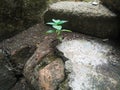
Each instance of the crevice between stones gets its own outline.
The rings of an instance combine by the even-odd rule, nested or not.
[[[55,47],[54,50],[54,54],[58,57],[62,59],[64,63],[64,67],[65,71],[64,69],[65,76],[64,79],[58,86],[56,90],[72,90],[71,86],[70,88],[68,81],[69,83],[69,77],[67,76],[71,73],[65,68],[65,62],[68,60],[70,60],[64,56],[64,53],[63,53],[56,48],[58,47]]]

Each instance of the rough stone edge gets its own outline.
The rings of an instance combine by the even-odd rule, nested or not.
[[[54,36],[49,40],[48,41],[48,42],[43,40],[44,41],[40,43],[36,51],[35,52],[30,58],[25,65],[23,75],[24,73],[25,78],[26,78],[28,83],[30,83],[36,90],[40,90],[38,89],[42,90],[38,87],[40,87],[38,80],[37,82],[38,78],[38,75],[34,75],[37,74],[39,73],[35,73],[34,69],[38,67],[36,66],[39,66],[40,61],[43,59],[52,52],[57,58],[55,59],[60,58],[61,58],[63,62],[64,63],[63,59],[56,54],[56,50],[58,49],[55,48],[57,44],[58,46],[59,42],[56,43],[56,41],[54,44],[53,40],[54,42]],[[60,88],[61,84],[66,82],[66,79],[64,78],[57,87],[57,89]],[[44,51],[44,53],[39,52],[41,51]],[[37,76],[37,78],[35,77],[30,77],[33,76]],[[47,45],[43,45],[46,43],[47,42]],[[38,54],[43,54],[39,56]],[[54,47],[51,46],[54,45]],[[66,78],[66,73],[65,75]],[[43,50],[42,48],[43,46]],[[63,72],[65,73],[67,72]]]

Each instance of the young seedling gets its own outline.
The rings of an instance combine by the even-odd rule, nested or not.
[[[45,23],[52,26],[53,29],[54,27],[54,30],[48,30],[46,33],[48,34],[55,33],[57,37],[58,40],[62,41],[62,32],[73,32],[70,30],[63,29],[62,24],[66,23],[68,21],[62,20],[58,20],[52,19],[52,22]]]

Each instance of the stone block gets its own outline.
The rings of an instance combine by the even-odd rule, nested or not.
[[[64,25],[65,30],[66,29],[70,29],[70,30],[86,34],[93,36],[99,37],[102,38],[114,38],[118,37],[119,29],[118,20],[116,14],[112,12],[108,9],[102,5],[101,4],[96,6],[91,4],[92,3],[82,2],[74,2],[62,1],[64,2],[59,2],[52,4],[48,10],[45,14],[44,17],[45,23],[48,22],[50,22],[53,18],[55,19],[59,19],[66,20],[69,22]]]

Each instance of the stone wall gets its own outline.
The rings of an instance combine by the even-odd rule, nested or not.
[[[43,12],[47,5],[47,0],[1,0],[0,3],[0,40],[1,40],[10,36],[12,36],[17,33],[28,28],[29,27],[39,22],[40,22],[41,18],[41,13]]]

